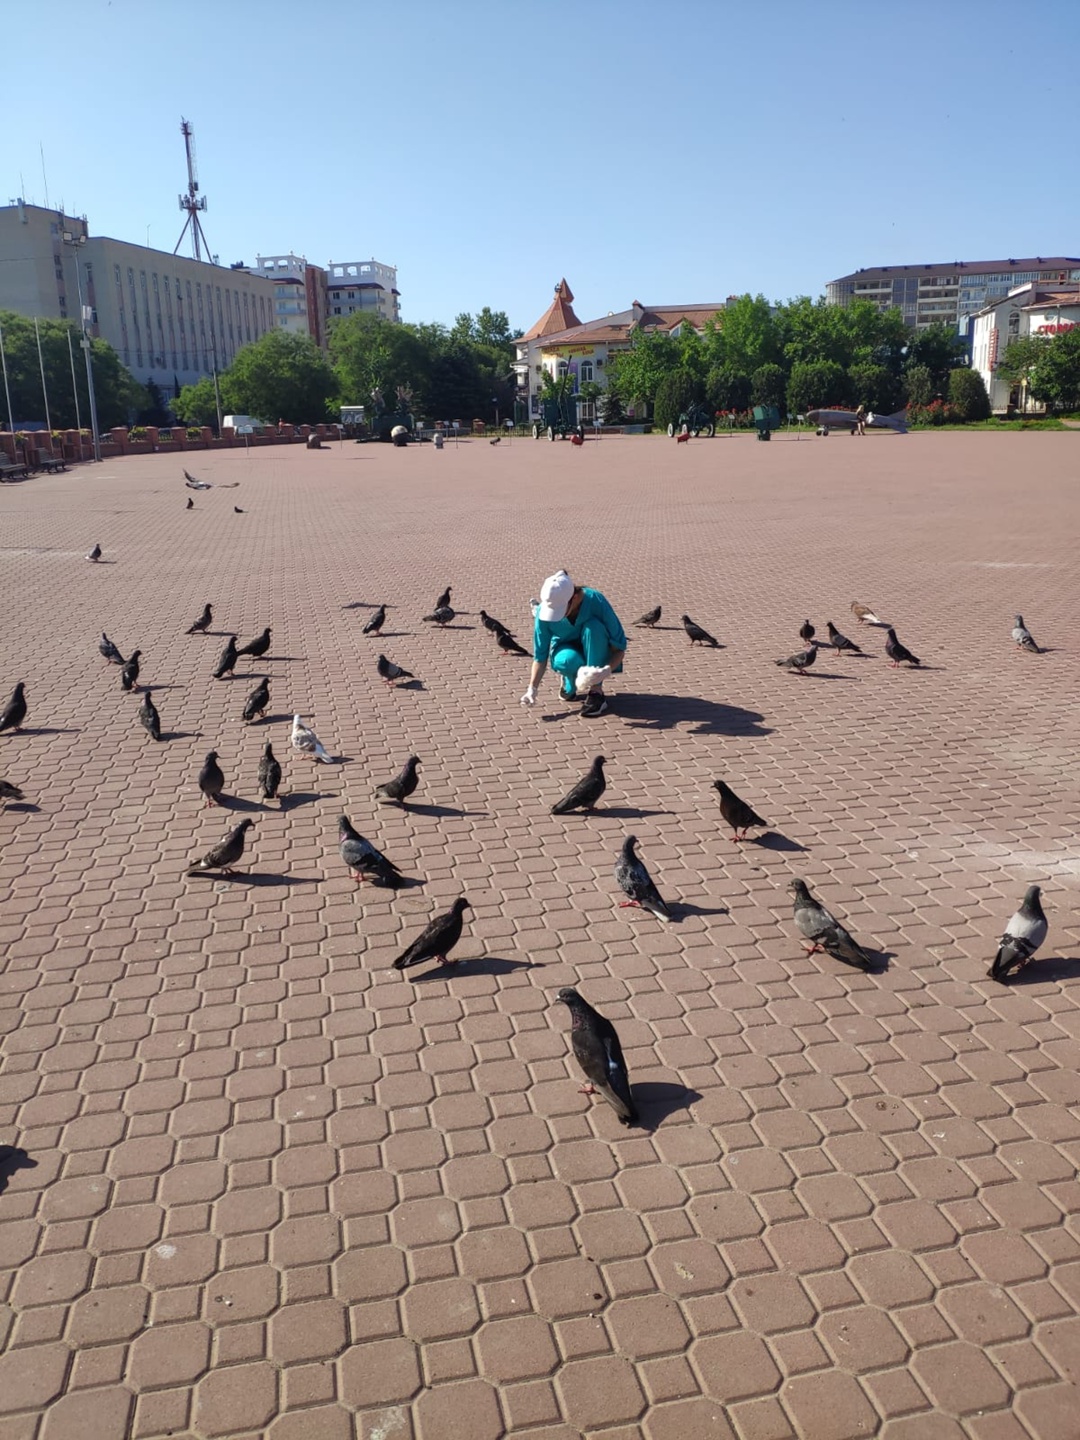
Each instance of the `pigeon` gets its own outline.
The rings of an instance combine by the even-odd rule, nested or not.
[[[114,663],[122,666],[125,662],[121,652],[103,631],[99,645],[99,652],[108,663]]]
[[[138,691],[138,678],[140,670],[140,663],[141,651],[137,649],[131,655],[123,667],[121,673],[121,683],[125,692]]]
[[[393,686],[397,680],[405,679],[411,680],[417,678],[411,673],[390,661],[381,653],[377,661],[377,672],[387,685]]]
[[[594,759],[588,772],[568,793],[565,797],[552,807],[552,814],[566,814],[578,808],[591,813],[607,787],[603,767],[607,758],[599,754]]]
[[[455,901],[451,910],[435,917],[412,943],[394,962],[394,969],[403,970],[429,959],[435,959],[441,964],[452,964],[456,962],[448,958],[448,951],[460,941],[463,925],[463,911],[471,906],[463,895]]]
[[[892,668],[898,668],[902,662],[906,662],[911,666],[917,667],[921,665],[921,661],[897,640],[894,628],[888,627],[887,632],[886,652],[892,663]]]
[[[291,743],[294,748],[310,756],[319,763],[335,763],[319,741],[314,731],[304,725],[299,714],[294,714],[291,736]]]
[[[362,633],[367,634],[377,634],[385,622],[386,618],[386,606],[381,604],[374,614],[364,626]]]
[[[237,656],[249,656],[255,658],[260,658],[266,654],[270,647],[271,627],[266,627],[260,635],[237,650]]]
[[[807,644],[812,641],[816,633],[815,628],[808,618],[803,623],[799,630],[799,637]]]
[[[234,513],[239,514],[245,513],[245,511],[239,507],[235,506],[233,508]]]
[[[807,649],[796,653],[784,659],[773,661],[778,666],[803,674],[808,667],[814,664],[817,654],[817,648],[815,643],[811,643]]]
[[[617,1034],[611,1023],[584,1000],[574,988],[565,987],[558,992],[557,1001],[568,1005],[572,1022],[571,1039],[573,1051],[587,1083],[579,1093],[586,1094],[600,1093],[612,1107],[623,1125],[639,1124],[639,1119],[630,1088],[627,1069]]]
[[[194,502],[193,498],[189,496],[187,499],[185,508],[188,510],[192,510],[194,507]]]
[[[629,898],[620,904],[620,908],[634,907],[647,909],[660,920],[667,922],[671,919],[669,908],[659,894],[644,864],[635,853],[637,837],[629,836],[624,842],[620,855],[615,867],[615,877],[620,887]]]
[[[102,548],[99,544],[95,543],[91,551],[85,556],[85,560],[96,563],[100,560],[103,553]]]
[[[493,446],[497,445],[501,443],[501,437],[498,436],[489,440],[489,444]]]
[[[258,769],[259,792],[265,801],[277,798],[282,776],[281,766],[274,755],[271,743],[267,742]]]
[[[768,824],[745,802],[730,789],[723,780],[714,780],[713,787],[719,792],[721,816],[733,829],[733,842],[739,843],[746,838],[746,831],[753,826],[768,829]]]
[[[1025,626],[1022,615],[1017,614],[1012,632],[1012,637],[1017,646],[1033,653],[1043,653],[1042,648],[1038,646],[1030,632]]]
[[[249,818],[244,818],[225,837],[222,842],[212,848],[199,860],[189,867],[186,873],[191,875],[210,870],[219,870],[225,874],[232,874],[244,851],[246,831],[255,823]]]
[[[198,480],[185,470],[183,472],[187,486],[199,490],[207,490],[212,487],[210,483]]]
[[[435,610],[449,606],[451,602],[451,587],[448,585],[435,602]]]
[[[717,640],[701,627],[691,620],[687,614],[681,617],[683,626],[690,640],[691,645],[698,643],[705,644],[713,648],[717,648],[719,644]]]
[[[873,971],[873,961],[842,925],[821,905],[812,897],[804,881],[795,878],[787,888],[794,896],[794,915],[796,926],[809,943],[805,946],[809,955],[823,950],[842,962],[865,971]]]
[[[0,732],[9,729],[19,732],[26,717],[28,708],[26,703],[23,682],[19,682],[15,687],[8,704],[0,715]]]
[[[0,799],[6,802],[11,801],[21,801],[25,798],[23,791],[10,782],[4,780],[0,780]]]
[[[846,651],[861,656],[865,654],[861,648],[837,630],[833,622],[829,621],[827,627],[829,642],[838,653]]]
[[[270,690],[267,676],[263,676],[257,686],[247,697],[242,714],[242,718],[246,723],[251,721],[255,718],[264,716],[270,702]]]
[[[480,610],[479,616],[484,627],[490,632],[496,635],[512,636],[512,632],[501,622],[489,615],[484,610]]]
[[[396,803],[404,808],[406,800],[416,790],[418,783],[417,769],[420,763],[419,757],[411,755],[398,775],[389,781],[379,785],[375,791],[375,797],[382,802]]]
[[[186,630],[186,634],[205,633],[212,622],[212,609],[209,602],[205,605],[201,616]]]
[[[161,733],[160,716],[152,700],[152,692],[150,687],[145,687],[142,700],[138,712],[139,721],[154,741],[161,741]]]
[[[881,621],[871,609],[857,601],[852,601],[850,609],[860,624],[866,623],[877,626],[884,626],[885,622]]]
[[[455,617],[456,613],[450,606],[441,606],[431,614],[423,617],[424,623],[433,622],[443,626],[450,623]]]
[[[218,754],[217,750],[211,750],[207,755],[198,776],[198,785],[206,800],[207,807],[218,804],[225,785],[225,777],[218,763]]]
[[[652,609],[633,623],[637,626],[643,626],[651,628],[655,626],[661,617],[662,607],[658,604],[653,610]]]
[[[398,867],[355,830],[345,815],[340,815],[339,820],[339,854],[353,875],[357,884],[361,884],[364,878],[371,878],[376,885],[396,890],[406,883]]]
[[[234,670],[238,656],[235,635],[230,635],[213,672],[213,677],[220,679]]]
[[[1006,984],[1011,970],[1019,971],[1031,961],[1047,936],[1048,924],[1040,902],[1040,886],[1031,886],[1026,891],[1019,910],[1012,916],[1001,939],[997,953],[987,976]]]
[[[496,637],[498,645],[505,655],[518,655],[528,657],[530,652],[519,645],[510,633],[499,633]]]

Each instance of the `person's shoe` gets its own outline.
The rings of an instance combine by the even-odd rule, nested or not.
[[[568,703],[580,701],[583,697],[579,696],[573,686],[568,681],[563,680],[560,689],[560,697],[564,702]]]
[[[608,707],[604,692],[600,689],[593,689],[585,698],[582,706],[581,715],[586,718],[595,718],[605,713]]]

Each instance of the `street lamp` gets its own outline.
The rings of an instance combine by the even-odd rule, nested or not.
[[[61,236],[64,243],[73,247],[75,254],[75,263],[82,335],[80,345],[84,352],[88,391],[94,458],[96,464],[101,462],[101,451],[91,357],[91,343],[87,330],[88,310],[83,301],[79,255],[79,248],[86,243],[87,237],[85,233],[77,237],[71,231],[64,231]]]
[[[494,407],[495,419],[495,430],[498,431],[499,425],[499,416],[498,397],[492,397],[492,403]]]

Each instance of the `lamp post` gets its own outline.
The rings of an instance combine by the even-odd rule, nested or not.
[[[498,432],[499,424],[499,416],[498,397],[492,397],[492,403],[494,407],[495,419],[495,431]]]
[[[80,345],[84,352],[87,380],[94,459],[97,464],[101,462],[101,451],[91,357],[91,344],[87,329],[87,308],[84,304],[81,282],[81,273],[79,255],[79,247],[86,243],[87,235],[75,236],[71,231],[64,231],[61,236],[64,243],[73,247],[75,254],[76,279],[80,310],[80,322],[82,334]]]

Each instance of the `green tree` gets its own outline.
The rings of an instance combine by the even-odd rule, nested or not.
[[[725,366],[711,369],[706,379],[706,397],[709,405],[714,411],[746,410],[750,404],[752,383],[749,375]]]
[[[410,385],[418,395],[421,409],[425,406],[432,359],[433,340],[431,334],[418,334],[418,327],[392,322],[370,313],[357,312],[331,323],[328,342],[331,359],[343,403],[369,404],[373,390],[381,389],[386,397],[392,398],[398,385]],[[457,415],[448,418],[465,418]]]
[[[890,415],[902,405],[902,385],[899,375],[888,366],[871,362],[860,362],[848,368],[848,392],[852,403],[864,405],[868,410]]]
[[[752,296],[744,294],[728,304],[714,325],[706,327],[706,340],[711,368],[723,367],[732,371],[749,375],[764,365],[778,363],[783,357],[783,342],[773,308],[763,295]]]
[[[964,362],[966,355],[966,343],[953,326],[945,321],[917,331],[909,339],[905,365],[909,369],[915,366],[924,366],[930,370],[935,394],[944,392],[948,384],[949,373]]]
[[[50,422],[54,428],[73,428],[76,424],[76,394],[83,428],[90,428],[90,412],[81,329],[69,321],[38,319]],[[33,319],[10,312],[0,312],[13,414],[4,423],[45,420],[45,405]],[[102,430],[131,422],[148,403],[145,390],[136,382],[112,348],[103,340],[93,339],[90,350],[99,425]],[[75,388],[72,383],[72,355],[74,359]],[[0,386],[0,407],[5,404]]]
[[[1053,336],[1031,377],[1030,391],[1033,397],[1054,409],[1068,411],[1080,408],[1080,328]]]
[[[849,397],[849,379],[843,367],[835,361],[799,362],[793,365],[787,388],[787,403],[789,411],[796,413],[804,413],[812,409],[841,406],[847,404]]]
[[[138,415],[139,424],[163,428],[172,424],[168,406],[160,388],[155,381],[151,379],[146,383],[147,405]]]
[[[604,391],[599,403],[602,422],[606,426],[620,426],[626,423],[626,415],[622,400],[618,391],[609,384],[608,388]]]
[[[664,377],[678,368],[681,354],[679,342],[669,334],[663,332],[639,333],[635,334],[630,350],[617,354],[610,363],[609,386],[614,375],[614,383],[625,403],[637,407],[653,405],[657,392],[657,388]]]
[[[770,363],[758,367],[751,376],[751,404],[755,406],[771,406],[783,410],[786,403],[786,372],[780,364]]]
[[[905,370],[903,377],[903,390],[907,403],[914,406],[926,406],[930,404],[935,395],[934,378],[930,368],[922,364],[911,366]]]
[[[217,414],[216,397],[212,378],[204,377],[195,383],[182,387],[179,395],[172,403],[173,412],[185,425],[196,426],[216,426]]]
[[[968,367],[954,368],[950,373],[948,385],[948,399],[955,408],[958,418],[965,422],[985,420],[991,417],[991,405],[981,373]]]
[[[330,417],[330,402],[336,391],[335,376],[323,352],[310,337],[276,330],[268,332],[238,352],[231,366],[220,378],[223,408],[231,413],[247,414],[271,422],[280,417],[294,423],[319,423]]]
[[[654,405],[654,420],[657,427],[664,428],[673,424],[677,425],[681,414],[703,398],[703,384],[690,370],[679,368],[662,377],[657,387]]]
[[[1010,384],[1026,384],[1044,356],[1052,342],[1050,336],[1040,335],[1014,337],[1007,346],[997,366],[997,375]]]

